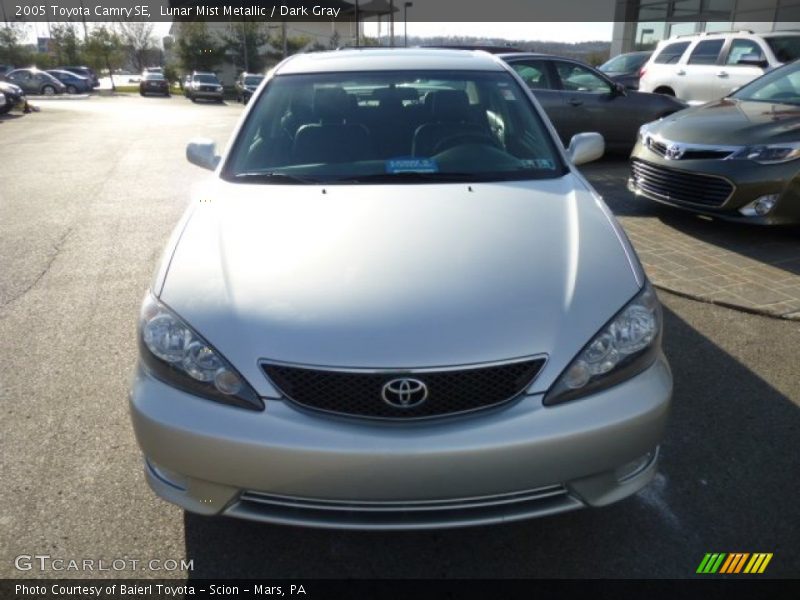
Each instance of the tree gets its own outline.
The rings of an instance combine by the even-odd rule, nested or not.
[[[32,60],[31,52],[22,44],[26,35],[26,31],[23,25],[12,24],[8,24],[4,27],[0,28],[0,63],[16,66],[27,66]]]
[[[136,71],[142,71],[147,67],[153,53],[152,51],[156,49],[156,41],[153,33],[154,27],[154,23],[146,22],[123,22],[119,23],[120,38],[127,51],[131,63]]]
[[[83,63],[83,45],[75,30],[73,24],[69,23],[55,24],[51,27],[51,43],[55,53],[56,61],[59,65],[79,65]]]
[[[242,22],[232,22],[230,30],[223,37],[223,44],[225,48],[225,53],[237,69],[252,72],[261,72],[267,64],[267,56],[264,50],[270,40],[264,23],[249,21]]]
[[[113,70],[120,68],[124,61],[124,54],[122,42],[118,34],[104,25],[101,25],[93,29],[88,38],[86,45],[86,52],[87,62],[98,71],[104,68],[108,70],[109,74],[112,78],[112,89],[116,89],[113,82]]]
[[[181,65],[186,71],[200,70],[213,71],[216,66],[224,60],[225,48],[209,30],[204,22],[184,22],[179,25],[179,31],[176,54]]]

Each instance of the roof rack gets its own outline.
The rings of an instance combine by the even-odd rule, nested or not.
[[[741,34],[754,34],[755,32],[751,30],[739,29],[741,30],[724,30],[708,32],[706,31],[702,32],[698,32],[683,34],[674,35],[669,39],[675,39],[689,37],[704,37],[713,35],[724,34],[736,33]]]

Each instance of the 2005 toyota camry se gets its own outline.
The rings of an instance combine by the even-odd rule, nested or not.
[[[661,348],[662,309],[628,240],[606,206],[573,166],[601,156],[604,144],[599,134],[578,134],[565,151],[526,85],[500,60],[480,51],[375,49],[299,55],[280,64],[259,86],[222,158],[202,139],[187,146],[189,161],[212,170],[172,237],[142,307],[139,326],[140,357],[130,397],[133,425],[145,458],[147,480],[158,495],[193,512],[314,526],[376,529],[446,527],[507,521],[611,503],[637,492],[653,477],[671,395],[672,378]]]

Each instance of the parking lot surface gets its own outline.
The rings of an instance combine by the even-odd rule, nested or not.
[[[800,576],[800,511],[796,478],[800,470],[800,378],[796,377],[800,322],[758,316],[661,292],[665,308],[665,348],[675,376],[674,404],[657,479],[640,494],[610,507],[501,526],[413,533],[369,533],[316,530],[256,524],[190,515],[156,498],[145,485],[140,458],[128,417],[126,393],[136,355],[135,326],[139,304],[168,235],[185,207],[191,185],[202,185],[204,172],[184,161],[185,142],[201,135],[224,143],[242,110],[237,105],[193,104],[182,98],[96,97],[81,101],[40,101],[41,113],[0,118],[0,353],[0,452],[4,482],[0,491],[0,577],[63,577],[64,571],[17,571],[13,559],[22,554],[43,554],[66,559],[193,560],[193,571],[135,570],[65,573],[69,576],[226,577],[691,577],[706,552],[774,552],[765,576]],[[720,248],[743,260],[739,274],[751,268],[776,269],[782,278],[766,276],[764,285],[800,286],[796,261],[799,244],[787,233],[709,223],[636,201],[624,189],[625,160],[603,161],[585,170],[633,237],[653,280],[678,287],[693,279],[667,275],[685,270],[657,264],[663,260],[690,269],[705,269],[706,284],[715,271],[707,249]],[[738,299],[748,299],[738,275],[717,274],[732,281],[713,280]],[[703,265],[687,263],[691,254]]]

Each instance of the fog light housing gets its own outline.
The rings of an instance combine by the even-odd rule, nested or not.
[[[645,471],[649,466],[655,462],[659,449],[657,446],[655,449],[616,469],[615,474],[618,482],[622,483],[635,477]]]
[[[771,194],[762,196],[739,209],[740,213],[748,217],[757,216],[766,216],[775,206],[778,200],[779,196],[778,194]]]

